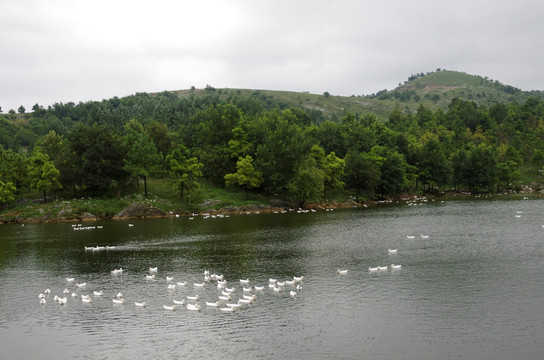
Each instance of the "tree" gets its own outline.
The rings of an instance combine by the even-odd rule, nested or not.
[[[418,166],[419,170],[419,178],[425,189],[425,185],[440,187],[448,183],[450,179],[452,170],[450,161],[447,158],[438,138],[435,134],[427,133],[421,138],[424,143],[420,150]]]
[[[166,161],[170,169],[171,175],[176,179],[176,186],[180,193],[180,200],[183,200],[183,196],[185,192],[188,193],[198,187],[198,183],[197,181],[202,175],[202,169],[204,165],[198,161],[197,157],[191,157],[188,149],[184,146],[180,144],[177,149],[175,149],[166,157]]]
[[[88,190],[95,192],[102,192],[109,188],[113,180],[118,182],[126,180],[127,174],[123,167],[127,152],[122,139],[108,128],[100,126],[79,126],[68,135],[70,151],[73,153],[75,164],[77,171],[75,178],[82,185],[86,186]]]
[[[21,114],[21,115],[25,114],[26,109],[25,108],[22,104],[18,109],[19,114]]]
[[[253,159],[249,154],[244,158],[240,157],[236,164],[237,170],[235,173],[226,174],[225,177],[226,187],[232,187],[237,186],[247,191],[253,188],[257,188],[263,181],[262,173],[254,169],[253,164]]]
[[[313,156],[309,156],[299,164],[294,176],[288,184],[287,188],[292,200],[296,202],[302,208],[306,202],[313,201],[318,201],[323,197],[324,191],[324,180],[323,171],[319,169]]]
[[[47,203],[46,191],[56,190],[62,187],[59,181],[60,173],[55,167],[52,161],[50,161],[48,155],[42,152],[38,149],[33,155],[30,160],[28,172],[29,172],[30,182],[31,187],[39,191],[43,191],[44,203]]]
[[[5,203],[9,201],[14,200],[14,196],[12,195],[15,193],[16,189],[12,182],[9,182],[5,183],[2,181],[0,181],[0,204]]]
[[[142,127],[136,120],[132,120],[125,125],[127,132],[125,139],[128,149],[127,158],[123,167],[123,169],[130,173],[132,176],[137,178],[142,177],[144,181],[144,190],[146,199],[148,195],[147,188],[147,178],[150,174],[155,173],[161,168],[162,161],[162,157],[157,151],[155,145],[143,131]]]
[[[382,146],[376,146],[372,149],[371,153],[375,156],[383,157],[384,159],[380,166],[381,177],[377,187],[377,192],[383,196],[387,195],[394,196],[400,195],[404,191],[406,182],[406,162],[404,156],[396,151],[387,148]]]
[[[342,179],[344,175],[345,164],[345,160],[340,158],[336,156],[334,152],[332,152],[327,155],[325,159],[323,168],[324,180],[324,194],[326,195],[331,194],[336,191],[342,190],[344,186]]]
[[[355,193],[356,201],[359,202],[360,196],[364,194],[372,198],[381,178],[380,165],[385,159],[384,158],[373,154],[354,151],[350,151],[346,156],[345,161],[345,179],[346,187]]]

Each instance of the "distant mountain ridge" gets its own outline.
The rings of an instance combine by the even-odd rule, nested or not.
[[[203,96],[213,93],[224,99],[234,99],[238,97],[251,98],[270,108],[285,108],[294,107],[307,111],[313,118],[332,119],[340,119],[348,112],[360,115],[373,114],[384,120],[388,118],[392,110],[397,108],[406,113],[414,113],[421,104],[430,109],[446,109],[453,99],[458,98],[474,101],[479,105],[488,106],[494,103],[500,103],[507,104],[513,101],[523,103],[532,96],[544,99],[544,91],[524,91],[488,78],[456,71],[438,69],[434,72],[411,75],[403,84],[392,90],[382,90],[370,95],[337,96],[326,92],[322,94],[311,94],[307,92],[300,92],[242,89],[218,89],[208,86],[204,89],[196,89],[171,91],[181,97],[190,96]]]

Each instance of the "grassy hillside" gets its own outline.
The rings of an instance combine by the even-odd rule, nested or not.
[[[392,90],[383,90],[371,95],[354,95],[349,97],[324,94],[312,94],[305,92],[239,89],[216,89],[212,88],[174,91],[181,97],[188,96],[205,96],[212,92],[223,99],[234,98],[253,99],[270,108],[278,107],[283,108],[295,107],[303,109],[311,114],[314,119],[340,119],[348,112],[361,115],[370,114],[375,114],[381,119],[387,119],[393,109],[397,107],[405,113],[414,113],[421,103],[431,109],[446,109],[454,98],[460,98],[474,101],[481,105],[488,106],[493,103],[497,102],[506,104],[515,101],[522,103],[530,96],[544,98],[544,91],[524,91],[481,76],[471,75],[461,72],[443,70],[416,77]]]

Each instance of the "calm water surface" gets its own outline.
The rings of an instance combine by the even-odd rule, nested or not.
[[[82,224],[103,227],[76,231],[71,224],[2,225],[0,231],[0,359],[19,359],[85,358],[94,359],[163,358],[224,359],[286,358],[307,359],[444,359],[451,358],[482,359],[540,359],[544,350],[544,221],[542,200],[508,201],[430,202],[420,205],[310,213],[239,215],[226,218],[179,218]],[[228,286],[236,287],[231,303],[243,296],[241,279],[250,279],[250,286],[267,286],[264,292],[255,291],[256,301],[232,314],[205,305],[206,301],[217,301],[220,293],[215,280],[198,289],[192,284],[204,282],[204,270],[224,275]],[[269,277],[283,281],[302,274],[305,278],[295,299],[290,296],[291,285],[279,294],[268,288]],[[199,294],[200,313],[179,306],[176,311],[163,310],[163,306]],[[402,264],[402,269],[369,273],[368,267]],[[187,281],[188,285],[168,290],[166,276],[174,276],[174,283]],[[67,305],[59,305],[52,299],[68,288]],[[95,302],[87,304],[69,294],[91,295]],[[111,250],[85,251],[85,246],[115,246]],[[119,291],[125,296],[125,305],[114,304],[112,300]],[[156,280],[147,280],[149,266],[158,268]],[[40,306],[38,295],[51,288],[45,304]],[[110,271],[123,267],[123,275],[112,275]],[[75,282],[88,283],[85,289],[76,289]],[[137,308],[133,302],[147,302],[147,308]],[[348,270],[348,275],[336,275],[338,269]],[[95,289],[103,291],[104,296],[94,296]],[[397,255],[389,254],[387,249],[398,249]],[[65,277],[75,277],[74,283],[67,283]]]

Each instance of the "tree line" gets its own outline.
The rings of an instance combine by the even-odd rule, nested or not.
[[[56,104],[45,109],[38,105],[33,107],[34,112],[23,116],[11,114],[0,115],[0,203],[11,201],[26,190],[33,189],[42,193],[46,202],[48,193],[60,193],[69,196],[116,194],[125,191],[135,178],[143,180],[146,197],[148,177],[174,179],[180,200],[189,200],[202,180],[218,187],[228,187],[291,200],[299,204],[351,196],[357,200],[392,197],[408,192],[440,192],[447,188],[475,191],[501,191],[518,187],[521,176],[536,177],[544,161],[544,102],[532,97],[524,103],[494,104],[488,108],[468,100],[454,99],[446,110],[433,111],[421,105],[414,114],[406,114],[396,107],[391,113],[387,122],[370,115],[347,114],[340,120],[316,121],[316,115],[297,108],[273,107],[255,97],[233,97],[222,100],[212,91],[205,97],[182,97],[166,92],[152,96],[144,93],[99,102]]]

